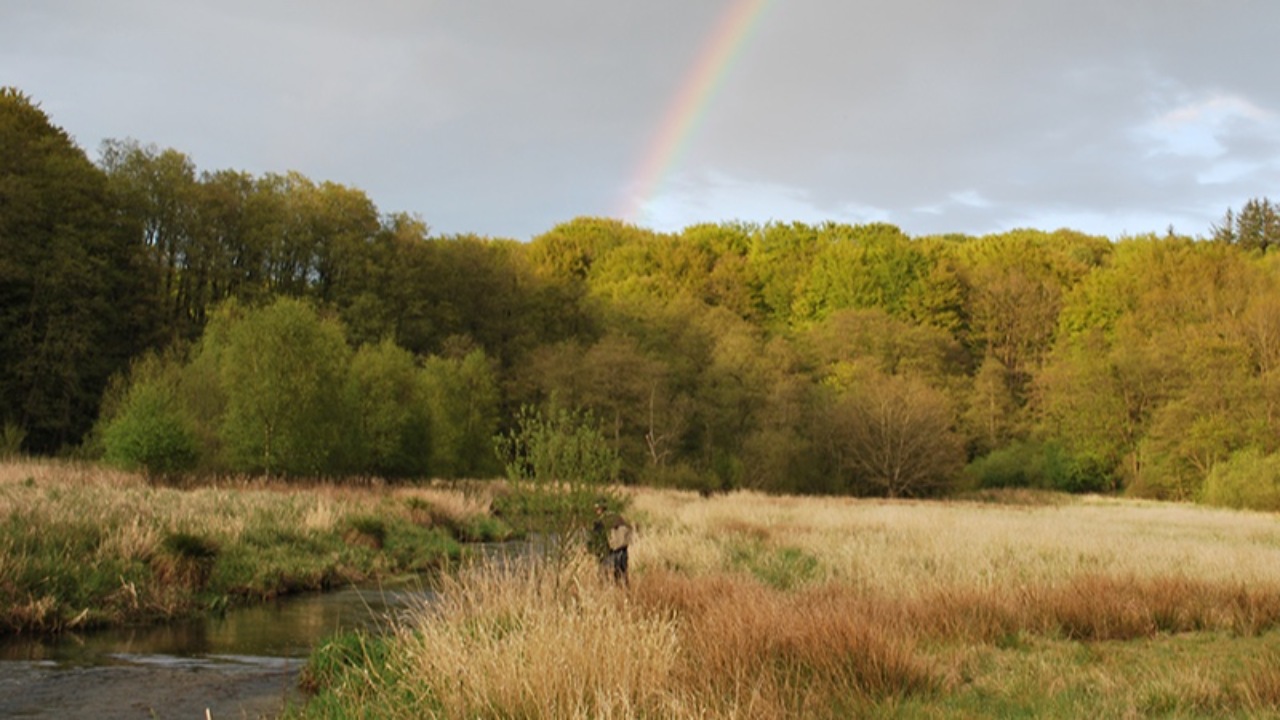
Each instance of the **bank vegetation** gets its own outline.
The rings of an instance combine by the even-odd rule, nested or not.
[[[42,460],[0,462],[0,634],[57,632],[160,621],[216,612],[293,593],[324,590],[394,576],[440,570],[462,558],[464,543],[505,539],[512,529],[489,514],[489,500],[449,488],[387,488],[384,483],[336,485],[322,482],[285,484],[250,478],[224,478],[219,482],[184,488],[158,485],[141,476],[87,464]]]

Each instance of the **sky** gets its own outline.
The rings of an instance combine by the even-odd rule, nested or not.
[[[664,233],[705,222],[891,222],[911,235],[1069,228],[1116,239],[1154,232],[1206,236],[1227,211],[1254,197],[1280,198],[1280,42],[1280,3],[1271,0],[90,0],[1,0],[0,5],[0,82],[25,92],[96,161],[103,139],[128,139],[185,152],[201,171],[289,172],[363,189],[383,213],[415,213],[438,235],[469,234],[526,241],[578,216],[613,217]]]

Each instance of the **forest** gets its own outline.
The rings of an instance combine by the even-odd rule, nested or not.
[[[1280,207],[1266,198],[1252,199],[1197,237],[1167,233],[1109,239],[1064,229],[911,237],[892,224],[707,223],[664,234],[607,218],[573,218],[528,241],[434,233],[419,216],[382,212],[361,189],[300,175],[199,169],[180,151],[124,139],[104,142],[96,163],[28,95],[0,89],[0,454],[81,456],[165,476],[247,473],[289,477],[469,478],[502,475],[501,439],[538,425],[567,438],[587,434],[609,448],[611,480],[659,487],[918,498],[999,487],[1029,487],[1280,509],[1280,266]]]

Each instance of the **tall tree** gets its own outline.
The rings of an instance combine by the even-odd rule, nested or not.
[[[350,355],[340,323],[323,317],[304,300],[281,297],[265,308],[250,311],[225,330],[225,348],[205,347],[206,351],[220,353],[220,379],[227,396],[226,412],[222,419],[222,438],[233,470],[299,476],[335,473],[335,451],[342,446],[341,430],[348,417],[342,392]]]
[[[896,226],[880,223],[852,226],[831,224],[823,228],[823,236],[829,239],[815,257],[810,271],[803,281],[793,307],[795,318],[809,321],[820,320],[835,311],[847,308],[879,308],[893,315],[904,314],[914,286],[929,272],[929,261],[921,247],[915,244]]]
[[[426,395],[412,354],[388,340],[359,347],[352,360],[346,380],[344,405],[349,411],[343,445],[347,452],[344,465],[356,473],[372,473],[385,477],[422,477],[428,474],[430,457],[430,415]]]
[[[1266,198],[1252,198],[1245,203],[1237,214],[1228,209],[1221,223],[1212,227],[1213,237],[1219,242],[1238,245],[1244,249],[1266,251],[1271,247],[1280,246],[1280,206]]]
[[[870,492],[895,497],[932,495],[946,490],[957,475],[965,457],[961,444],[952,430],[952,412],[946,397],[917,378],[902,375],[875,377],[839,395],[831,407],[829,420],[830,448],[852,491],[856,493]]]
[[[204,312],[193,307],[200,292],[193,284],[202,283],[208,260],[201,252],[208,248],[197,243],[198,187],[194,163],[185,155],[173,149],[162,150],[153,145],[144,146],[133,140],[107,140],[101,148],[101,165],[106,173],[123,221],[138,237],[138,241],[145,247],[159,277],[158,299],[169,339],[189,339],[198,334],[199,326],[194,320]]]
[[[27,451],[46,453],[77,442],[92,425],[109,376],[124,369],[132,355],[154,342],[154,318],[149,314],[147,290],[151,270],[142,262],[139,243],[118,224],[106,178],[28,96],[11,87],[0,89],[0,423],[10,423],[25,430]]]
[[[464,354],[454,353],[450,356],[433,356],[427,359],[419,378],[431,424],[431,472],[442,477],[486,477],[498,472],[498,458],[494,451],[493,438],[498,429],[498,409],[499,393],[492,360],[481,349],[472,349]]]

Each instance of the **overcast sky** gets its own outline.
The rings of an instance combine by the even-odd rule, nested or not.
[[[718,221],[891,222],[913,235],[1068,227],[1115,238],[1167,229],[1195,236],[1252,196],[1280,199],[1280,3],[1273,0],[771,0],[720,76],[679,158],[629,221],[663,232]],[[28,93],[95,161],[103,138],[130,138],[187,153],[200,170],[295,171],[365,190],[383,212],[417,213],[438,234],[469,233],[526,240],[580,215],[620,217],[636,199],[638,178],[667,114],[724,17],[742,0],[0,0],[0,82]]]

